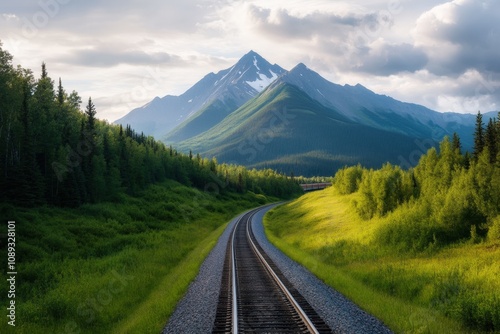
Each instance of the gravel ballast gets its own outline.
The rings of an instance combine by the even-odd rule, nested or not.
[[[265,235],[262,220],[265,213],[273,207],[269,207],[258,212],[253,218],[252,225],[255,237],[263,249],[287,278],[325,321],[335,333],[392,333],[382,322],[362,310],[342,295],[322,282],[302,266],[293,261],[270,243]],[[164,329],[162,333],[210,333],[214,322],[218,300],[225,253],[231,231],[241,215],[232,220],[201,267],[199,274],[190,286],[186,295],[179,303],[170,320]]]
[[[243,214],[233,219],[223,233],[214,247],[201,266],[199,273],[195,279],[191,284],[186,294],[179,303],[162,333],[168,333],[175,334],[184,333],[189,334],[210,333],[215,319],[218,301],[224,261],[226,250],[230,235],[236,223]]]

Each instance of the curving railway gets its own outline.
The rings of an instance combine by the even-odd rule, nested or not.
[[[221,288],[215,321],[212,332],[217,333],[333,333],[330,329],[309,304],[291,284],[263,251],[254,238],[251,228],[251,219],[261,208],[250,211],[242,216],[236,224],[227,247],[225,258]]]

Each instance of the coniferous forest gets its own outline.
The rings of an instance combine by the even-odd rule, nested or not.
[[[0,135],[0,185],[2,201],[29,207],[44,204],[68,207],[75,207],[85,203],[95,203],[105,200],[112,200],[121,192],[135,194],[149,185],[169,179],[201,189],[244,192],[249,190],[255,193],[264,193],[278,197],[292,195],[301,191],[295,180],[270,170],[256,171],[233,165],[220,164],[214,159],[203,158],[194,153],[182,154],[154,139],[138,133],[129,127],[111,125],[96,118],[96,107],[90,97],[83,102],[77,92],[67,93],[60,78],[57,83],[49,76],[47,66],[42,64],[41,78],[35,78],[31,70],[12,66],[12,56],[0,47]]]

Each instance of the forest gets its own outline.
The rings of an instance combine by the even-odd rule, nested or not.
[[[455,134],[451,139],[447,137],[440,143],[439,151],[433,147],[423,156],[415,168],[408,170],[403,170],[397,166],[386,164],[379,170],[368,170],[359,166],[347,167],[337,172],[334,179],[334,183],[340,193],[345,195],[358,192],[360,198],[353,203],[361,217],[365,219],[384,216],[398,208],[402,208],[401,215],[393,216],[394,224],[390,224],[380,231],[378,237],[381,242],[406,250],[419,251],[438,244],[449,244],[469,237],[476,241],[487,238],[498,239],[500,234],[500,112],[498,119],[489,119],[486,126],[480,111],[477,115],[474,137],[474,148],[472,153],[462,151],[459,137]]]
[[[13,56],[0,46],[0,126],[0,201],[28,207],[46,204],[67,207],[76,207],[84,203],[98,203],[105,200],[115,200],[120,193],[135,194],[149,185],[170,179],[203,190],[214,192],[229,191],[263,193],[279,197],[300,193],[300,188],[294,179],[270,170],[248,170],[237,165],[220,164],[216,161],[193,153],[183,154],[141,133],[137,133],[129,127],[115,126],[96,118],[97,110],[90,96],[81,111],[82,99],[76,91],[66,92],[60,78],[57,85],[48,75],[47,66],[43,63],[40,78],[35,79],[31,70],[12,66]]]

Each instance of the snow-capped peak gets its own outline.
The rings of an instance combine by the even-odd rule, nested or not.
[[[278,78],[278,75],[271,70],[270,69],[271,77],[266,76],[266,75],[259,72],[257,74],[259,78],[258,78],[254,81],[247,81],[245,82],[260,93],[261,92],[266,88],[273,82]]]
[[[254,57],[254,61],[253,63],[254,65],[257,69],[257,71],[260,71],[260,69],[258,65],[257,57],[255,55]]]

